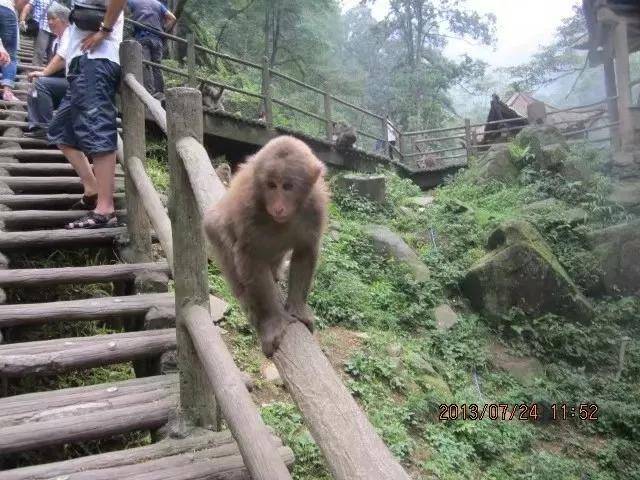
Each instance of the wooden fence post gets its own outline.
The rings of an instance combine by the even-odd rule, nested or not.
[[[169,211],[172,222],[174,257],[174,270],[176,317],[176,329],[178,352],[178,365],[180,373],[180,392],[181,406],[196,425],[205,426],[218,424],[216,402],[205,372],[200,362],[185,324],[185,312],[191,305],[203,306],[209,312],[209,289],[208,285],[206,244],[202,229],[202,219],[188,176],[176,147],[176,142],[185,137],[190,136],[203,143],[203,118],[201,93],[195,89],[180,87],[167,90],[167,104],[168,152],[171,187]]]
[[[263,59],[262,80],[262,88],[263,102],[265,117],[265,121],[267,128],[271,128],[273,125],[273,111],[271,87],[271,77],[269,61],[266,55]]]
[[[333,142],[333,133],[332,106],[331,95],[329,89],[328,83],[325,83],[324,100],[324,108],[325,124],[326,138],[328,142]]]
[[[634,138],[634,129],[631,108],[632,102],[630,88],[630,68],[628,36],[628,22],[623,18],[619,18],[618,22],[615,24],[613,38],[615,54],[615,61],[618,101],[619,131],[622,150],[626,150],[632,147]]]
[[[471,157],[474,153],[474,149],[472,144],[472,140],[471,123],[470,119],[466,118],[465,121],[465,138],[466,146],[467,162],[469,162]]]
[[[187,36],[187,62],[188,82],[188,86],[192,88],[197,88],[196,71],[196,61],[195,40],[195,36],[193,32],[189,32]]]
[[[149,221],[137,191],[129,175],[125,173],[126,204],[127,208],[129,241],[126,260],[131,263],[141,263],[150,262],[152,258],[152,247]],[[144,161],[146,157],[145,132],[145,107],[132,90],[124,84],[121,90],[124,167],[125,172],[127,159],[134,156]],[[120,56],[123,75],[132,74],[142,85],[143,81],[142,47],[134,40],[125,40],[120,47]]]
[[[388,119],[386,116],[381,120],[382,130],[382,138],[384,142],[383,147],[383,152],[382,152],[385,156],[389,155],[390,149],[389,138],[388,123]],[[396,131],[396,133],[396,139],[398,136]]]

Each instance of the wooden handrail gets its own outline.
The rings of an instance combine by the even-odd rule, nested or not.
[[[284,101],[278,99],[272,98],[273,103],[274,103],[297,112],[311,117],[324,123],[327,119],[321,116],[292,105]]]
[[[405,136],[413,136],[429,134],[434,133],[441,133],[458,130],[462,130],[465,128],[463,124],[460,126],[451,127],[443,128],[426,130],[418,131],[413,131],[402,133]]]
[[[191,186],[199,208],[200,214],[203,216],[207,208],[216,202],[224,195],[225,187],[215,172],[205,148],[194,137],[184,137],[176,142],[176,149],[183,163],[188,175]]]
[[[173,273],[173,244],[171,223],[160,198],[144,168],[142,161],[138,158],[134,156],[127,159],[125,167],[136,188],[136,189],[151,223],[155,230],[166,257],[171,270]]]
[[[563,132],[564,137],[565,136],[570,136],[583,133],[587,133],[591,132],[605,129],[617,126],[621,123],[619,122],[615,122],[605,125],[591,128],[587,128],[575,131],[571,131]]]
[[[454,135],[456,136],[440,137],[431,139],[431,138],[427,139],[423,139],[415,140],[414,143],[415,144],[429,143],[456,139],[464,139],[466,135]]]
[[[160,128],[166,135],[167,131],[166,112],[162,107],[160,101],[154,98],[146,89],[143,85],[139,83],[133,74],[126,74],[124,79],[126,84],[145,105]]]
[[[220,329],[213,324],[211,316],[207,310],[198,306],[189,306],[185,312],[185,324],[192,340],[196,351],[218,400],[218,404],[226,422],[234,436],[246,466],[254,480],[286,480],[292,478],[279,454],[269,431],[263,422],[241,378],[237,367],[221,336]]]

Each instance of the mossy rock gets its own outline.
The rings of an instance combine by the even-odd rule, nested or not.
[[[631,295],[640,296],[640,220],[618,225],[593,232],[589,235],[589,240],[593,248],[594,255],[598,258],[603,275],[602,280],[605,290],[611,295]]]
[[[528,216],[545,215],[554,219],[557,218],[558,223],[566,223],[573,226],[585,223],[588,218],[588,212],[580,207],[572,207],[566,203],[555,198],[550,198],[538,201],[523,207],[522,212]]]
[[[519,170],[513,162],[510,154],[508,145],[494,145],[489,150],[480,160],[478,164],[475,176],[475,181],[480,184],[486,183],[493,180],[499,181],[503,183],[510,184],[516,183],[519,175]]]
[[[543,147],[548,146],[555,145],[567,151],[569,150],[568,145],[565,138],[557,128],[545,125],[530,125],[521,130],[515,138],[515,143],[523,148],[529,147],[530,151],[537,157],[543,153]]]
[[[491,235],[488,244],[493,251],[476,263],[467,273],[462,283],[462,288],[473,308],[495,319],[501,319],[508,315],[513,308],[517,308],[526,314],[535,317],[550,313],[556,314],[579,321],[589,321],[593,314],[592,308],[555,257],[546,243],[532,225],[522,221],[511,221],[503,224]]]

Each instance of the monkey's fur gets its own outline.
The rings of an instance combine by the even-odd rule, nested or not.
[[[348,125],[341,122],[334,125],[334,139],[337,150],[344,150],[352,148],[355,143],[357,139],[356,131],[354,127]]]
[[[225,91],[224,87],[220,87],[218,88],[206,83],[202,82],[199,88],[202,94],[202,99],[203,107],[211,109],[215,111],[220,111],[224,112],[225,108],[223,102],[223,95]]]
[[[289,323],[300,320],[312,331],[314,315],[306,303],[318,257],[321,237],[327,223],[328,192],[324,180],[324,166],[305,143],[290,136],[281,136],[271,141],[245,163],[234,176],[224,197],[207,211],[204,220],[205,233],[213,245],[217,261],[223,273],[260,336],[263,352],[270,357],[277,349]],[[287,300],[283,304],[276,280],[284,256],[291,251]]]
[[[231,167],[226,163],[222,163],[214,169],[216,173],[224,185],[227,187],[229,186],[232,176]]]

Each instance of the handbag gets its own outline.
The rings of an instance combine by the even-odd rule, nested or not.
[[[100,26],[104,18],[107,8],[109,0],[76,0],[68,20],[81,30],[92,31],[96,32],[100,30]]]

